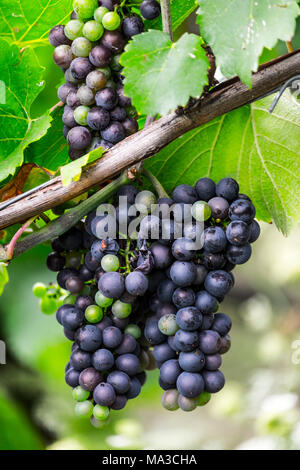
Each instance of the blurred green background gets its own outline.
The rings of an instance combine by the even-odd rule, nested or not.
[[[41,314],[37,300],[32,293],[32,285],[37,281],[49,282],[55,278],[46,268],[45,259],[51,247],[41,246],[15,260],[9,267],[10,281],[0,299],[0,338],[7,343],[7,365],[0,365],[0,449],[300,449],[300,243],[300,227],[286,239],[271,225],[262,224],[262,235],[254,247],[254,254],[249,263],[236,269],[236,285],[220,309],[233,319],[232,348],[223,358],[223,369],[227,382],[225,388],[211,399],[209,404],[190,413],[165,411],[160,404],[161,391],[158,385],[158,372],[151,372],[140,396],[129,402],[124,410],[112,413],[110,424],[102,430],[93,429],[88,422],[75,417],[71,389],[64,383],[64,368],[70,353],[70,347],[54,317]],[[46,88],[34,105],[34,112],[37,116],[57,102],[56,89],[63,77],[51,61],[52,47],[43,47],[36,51],[41,62],[45,67]],[[280,42],[273,51],[263,51],[262,63],[286,52],[286,45]],[[300,46],[300,26],[293,42],[295,48]]]

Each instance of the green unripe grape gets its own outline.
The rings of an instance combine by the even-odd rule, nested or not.
[[[93,405],[91,401],[86,400],[86,401],[81,402],[77,402],[75,406],[75,412],[76,416],[81,417],[91,417],[93,413]]]
[[[118,55],[114,55],[110,63],[110,67],[113,71],[117,72],[121,70],[122,68],[121,63],[120,65],[120,60],[121,54],[116,54]]]
[[[82,106],[78,106],[74,111],[74,118],[77,123],[82,126],[88,125],[87,124],[87,116],[90,109],[89,107],[81,105]]]
[[[110,422],[110,416],[107,420],[103,421],[96,419],[93,415],[90,419],[90,422],[92,426],[98,429],[102,429],[106,427]]]
[[[175,411],[179,409],[178,400],[179,396],[179,392],[175,389],[171,389],[164,392],[161,398],[161,402],[163,407],[169,411]]]
[[[99,291],[97,291],[97,292],[95,295],[95,300],[96,304],[103,308],[107,308],[111,306],[113,304],[114,300],[105,296]]]
[[[39,297],[37,298],[42,298],[46,295],[47,291],[47,289],[46,285],[40,282],[38,282],[34,284],[32,289],[34,296]]]
[[[106,75],[99,70],[93,70],[87,75],[86,80],[86,85],[90,88],[95,91],[97,91],[105,87],[107,82]]]
[[[129,334],[135,338],[136,339],[140,338],[141,334],[141,330],[138,325],[133,324],[129,324],[125,329],[125,333]]]
[[[81,20],[77,19],[72,19],[74,20],[70,20],[66,25],[64,29],[65,34],[67,37],[69,39],[73,41],[74,40],[78,37],[81,37],[84,25],[84,24]]]
[[[90,323],[96,323],[100,322],[103,318],[103,312],[101,308],[97,305],[91,305],[87,307],[85,311],[85,316],[86,320]]]
[[[104,271],[109,272],[113,272],[118,270],[120,266],[119,262],[119,258],[117,256],[109,254],[106,254],[101,260],[101,266]]]
[[[159,330],[164,334],[170,336],[172,336],[178,331],[179,327],[177,324],[176,319],[176,315],[174,314],[166,314],[159,319],[158,326]]]
[[[42,312],[43,313],[47,315],[51,315],[55,313],[57,308],[57,303],[55,298],[49,297],[46,294],[40,301],[40,308]]]
[[[182,395],[180,395],[178,399],[178,402],[179,406],[183,411],[188,412],[192,411],[197,408],[198,402],[198,398],[189,398]]]
[[[112,306],[112,312],[117,318],[122,319],[127,318],[130,314],[132,310],[132,308],[131,304],[126,303],[122,302],[119,300],[117,300]]]
[[[211,398],[211,394],[205,391],[201,393],[198,398],[198,406],[203,406],[207,404],[210,400]]]
[[[91,50],[92,49],[92,45],[90,41],[84,37],[77,37],[73,42],[71,48],[73,54],[77,57],[88,57]]]
[[[109,408],[107,406],[103,406],[96,404],[94,407],[93,412],[93,416],[98,420],[103,421],[107,420],[108,417],[110,412]]]
[[[94,12],[94,18],[97,22],[102,23],[102,20],[105,14],[106,14],[110,11],[105,7],[101,6],[102,7],[98,7]]]
[[[94,20],[93,20],[86,22],[83,28],[83,36],[88,39],[88,40],[93,42],[99,40],[103,34],[104,30],[103,25]]]
[[[87,19],[92,18],[95,10],[97,9],[98,5],[98,1],[96,0],[74,0],[73,4],[73,8],[75,12],[80,19]]]
[[[191,211],[193,218],[197,221],[201,222],[205,221],[209,219],[211,215],[211,210],[208,204],[204,201],[198,201],[193,204]]]
[[[105,29],[110,30],[110,31],[115,30],[120,26],[121,20],[120,16],[115,12],[112,12],[110,11],[104,15],[102,19],[102,23]]]
[[[151,205],[155,204],[156,202],[156,198],[155,196],[152,192],[147,190],[143,190],[137,194],[135,201],[135,206],[139,211],[143,213],[148,212],[151,210]]]
[[[75,295],[69,294],[71,295],[69,295],[64,299],[63,304],[75,304],[75,303],[77,296]]]
[[[96,70],[102,72],[108,80],[111,76],[111,71],[110,67],[106,66],[108,67],[98,68],[96,68]]]
[[[89,106],[93,104],[95,101],[95,92],[85,85],[82,85],[77,91],[77,96],[81,104],[85,106]]]
[[[89,392],[85,390],[80,386],[78,386],[74,388],[72,392],[73,399],[79,402],[81,402],[85,401],[89,398],[90,392]]]

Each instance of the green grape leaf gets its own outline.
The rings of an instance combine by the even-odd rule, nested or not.
[[[103,151],[102,147],[100,147],[71,162],[64,166],[60,169],[62,181],[63,186],[67,186],[73,181],[79,181],[83,168],[87,165],[102,157]]]
[[[9,277],[6,265],[4,264],[6,263],[0,263],[0,297],[2,294],[5,286],[9,281]]]
[[[5,88],[5,94],[4,98],[0,104],[0,146],[1,150],[0,161],[0,181],[15,173],[16,168],[23,163],[24,155],[24,151],[29,144],[41,138],[46,132],[50,125],[52,119],[49,112],[35,119],[31,118],[30,113],[30,109],[33,102],[42,90],[44,86],[43,75],[43,68],[40,66],[34,51],[28,48],[20,54],[16,46],[9,46],[5,40],[0,39],[0,63],[2,64],[1,75],[2,84]]]
[[[1,0],[0,7],[0,36],[7,39],[21,48],[26,46],[35,47],[48,44],[48,34],[51,28],[58,24],[65,23],[69,18],[72,11],[72,0],[40,0],[37,2],[32,2],[16,0]]]
[[[43,138],[33,143],[26,149],[25,156],[25,161],[27,162],[34,163],[42,167],[52,171],[56,171],[61,166],[65,165],[70,160],[68,154],[68,148],[66,140],[63,135],[63,125],[62,118],[63,108],[57,108],[51,115],[53,119],[47,133],[43,137]]]
[[[285,41],[290,40],[293,35],[296,24],[296,18],[299,14],[299,8],[296,0],[216,0],[212,1],[202,0],[197,0],[200,7],[197,11],[201,34],[204,39],[211,47],[216,57],[216,62],[224,75],[228,78],[238,75],[243,82],[250,86],[252,81],[251,76],[252,71],[257,71],[259,57],[265,47],[271,50],[279,39]]]
[[[196,9],[197,5],[195,0],[171,0],[170,4],[172,24],[172,29],[174,33],[178,27],[189,17],[192,12]],[[157,29],[162,30],[162,20],[160,15],[157,19],[153,20],[145,20],[145,29]]]
[[[125,51],[121,57],[121,62],[124,67],[122,73],[125,77],[124,88],[126,95],[130,96],[134,105],[140,114],[151,115],[158,114],[162,115],[177,107],[186,105],[190,97],[198,97],[202,94],[203,88],[208,82],[207,73],[209,66],[209,62],[202,47],[203,42],[201,38],[193,34],[184,34],[176,43],[172,43],[166,33],[153,30],[145,33],[138,35],[126,46]],[[187,69],[189,78],[187,81]]]
[[[269,97],[222,116],[182,136],[149,160],[144,165],[156,175],[161,181],[167,190],[171,190],[177,185],[183,183],[194,184],[197,179],[208,175],[216,181],[223,177],[230,176],[236,178],[240,185],[240,191],[249,195],[255,204],[258,218],[266,222],[273,220],[280,231],[287,234],[295,223],[300,221],[300,106],[290,92],[286,92],[271,115],[267,112],[273,98]]]

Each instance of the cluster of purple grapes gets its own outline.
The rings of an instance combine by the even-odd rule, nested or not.
[[[91,230],[93,219],[96,223],[98,219],[93,212],[86,220],[85,225],[81,224],[52,241],[53,252],[48,255],[47,266],[52,271],[58,271],[57,280],[59,287],[70,292],[56,312],[57,321],[63,326],[65,335],[69,340],[73,341],[70,358],[65,370],[65,381],[73,390],[73,396],[76,401],[75,412],[78,416],[89,417],[94,427],[100,427],[108,422],[110,410],[119,410],[124,408],[128,400],[138,396],[146,380],[145,370],[155,367],[153,357],[143,336],[145,308],[143,296],[148,287],[148,280],[142,272],[136,271],[131,272],[128,268],[128,257],[132,256],[131,245],[121,239],[117,241],[112,239],[98,240]]]
[[[154,347],[153,354],[160,372],[159,383],[164,392],[162,399],[163,406],[169,410],[181,409],[185,411],[190,411],[207,403],[211,393],[215,393],[222,389],[225,383],[224,375],[219,369],[222,363],[221,355],[229,350],[231,343],[229,332],[231,328],[231,319],[225,313],[216,313],[222,300],[234,285],[234,278],[232,271],[236,265],[245,263],[251,256],[251,244],[259,238],[260,230],[259,224],[254,220],[255,209],[250,199],[239,192],[239,184],[231,178],[222,179],[217,185],[209,178],[201,178],[194,186],[180,185],[173,191],[173,198],[164,200],[166,204],[183,206],[191,211],[192,222],[184,227],[182,237],[174,239],[171,235],[169,240],[160,239],[150,246],[160,278],[156,292],[151,301],[151,309],[156,314],[147,319],[144,332],[147,341]],[[157,215],[150,215],[141,223],[141,227],[146,225],[149,233],[159,221]],[[199,250],[193,245],[200,222],[203,223],[201,238],[202,246]],[[178,214],[173,221],[173,233],[178,218]]]
[[[130,8],[124,2],[120,5],[120,0],[74,0],[73,6],[74,10],[69,21],[66,25],[58,25],[52,28],[49,34],[49,41],[55,48],[53,56],[54,61],[64,72],[66,82],[58,88],[58,97],[65,105],[62,119],[64,124],[63,132],[69,146],[69,155],[71,159],[76,159],[92,150],[101,147],[105,150],[137,131],[138,127],[135,110],[131,105],[131,99],[124,95],[122,69],[120,62],[120,56],[127,42],[135,35],[144,32],[144,24],[142,18],[136,14],[132,14]],[[145,0],[140,6],[141,15],[146,19],[153,19],[160,15],[160,5],[154,0]]]
[[[117,191],[113,215],[109,212],[91,211],[85,220],[52,242],[53,252],[48,255],[47,264],[50,270],[58,271],[57,280],[59,286],[70,292],[57,312],[57,320],[63,326],[66,337],[74,342],[69,363],[66,369],[66,381],[73,389],[77,414],[91,417],[92,423],[97,426],[107,421],[110,409],[123,409],[128,399],[138,396],[146,378],[145,370],[160,368],[159,382],[164,391],[162,403],[166,409],[190,411],[208,402],[212,393],[216,393],[224,386],[225,380],[220,368],[222,361],[221,355],[229,350],[231,343],[230,336],[231,320],[225,313],[217,313],[219,305],[234,284],[233,269],[235,265],[245,263],[251,255],[251,244],[259,238],[260,230],[255,218],[255,209],[250,199],[239,192],[238,183],[231,178],[222,179],[217,185],[209,178],[200,178],[194,187],[184,184],[176,187],[171,198],[163,197],[157,199],[151,191],[140,191],[133,185],[124,185]],[[115,227],[115,234],[109,232],[110,224]],[[178,236],[177,227],[181,227],[182,234]]]

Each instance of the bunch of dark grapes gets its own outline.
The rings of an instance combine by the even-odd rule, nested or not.
[[[223,354],[230,349],[231,319],[227,314],[218,312],[219,306],[234,284],[233,268],[246,262],[251,256],[251,244],[259,238],[260,228],[255,219],[255,209],[250,199],[239,192],[239,184],[231,178],[222,179],[217,185],[209,178],[200,178],[193,187],[185,184],[176,187],[171,198],[158,198],[150,191],[140,191],[134,185],[125,185],[118,190],[112,212],[91,211],[85,220],[52,242],[53,252],[48,255],[47,264],[50,270],[58,271],[57,280],[58,286],[69,294],[57,311],[57,320],[63,326],[66,337],[74,342],[69,363],[66,368],[66,381],[73,389],[77,414],[90,416],[93,424],[99,427],[101,420],[106,422],[111,409],[123,409],[128,399],[138,396],[146,378],[145,371],[157,366],[160,370],[159,383],[163,390],[162,404],[166,409],[190,411],[208,402],[211,394],[220,391],[226,382],[220,369]],[[109,232],[111,226],[115,228],[115,234]],[[182,231],[181,236],[176,232],[179,226]]]
[[[60,288],[70,293],[56,312],[57,321],[63,326],[65,336],[72,341],[71,355],[65,371],[65,381],[73,390],[73,396],[76,401],[75,411],[78,416],[90,417],[93,425],[98,427],[107,422],[111,410],[120,410],[124,408],[128,400],[138,396],[146,380],[145,368],[151,369],[154,363],[151,352],[143,337],[144,317],[148,307],[142,300],[148,288],[148,278],[140,271],[130,270],[130,259],[134,248],[129,240],[108,238],[101,240],[96,237],[99,219],[94,212],[87,217],[84,225],[80,224],[52,242],[53,252],[48,255],[47,265],[50,270],[58,272],[57,281]]]
[[[74,10],[69,21],[66,25],[58,25],[51,29],[49,36],[49,41],[55,48],[53,56],[54,61],[64,72],[66,82],[58,88],[58,97],[65,105],[62,119],[64,124],[63,132],[69,146],[69,155],[71,159],[76,159],[92,150],[101,147],[105,150],[137,131],[138,127],[135,110],[131,105],[131,99],[124,95],[122,69],[120,62],[120,56],[127,42],[134,36],[144,31],[144,24],[141,17],[131,13],[124,3],[117,0],[74,0],[73,6]],[[141,13],[145,19],[153,19],[160,15],[160,6],[156,1],[146,0],[140,5]]]
[[[152,242],[150,248],[154,258],[154,268],[160,270],[159,284],[151,301],[151,309],[156,314],[147,319],[144,332],[146,339],[154,347],[153,354],[160,371],[159,383],[163,390],[162,404],[166,409],[173,410],[180,408],[185,411],[190,411],[208,402],[211,394],[220,391],[225,383],[225,377],[219,369],[222,363],[221,355],[229,350],[231,343],[229,332],[232,324],[229,316],[223,313],[217,313],[220,303],[234,285],[234,277],[232,271],[235,266],[247,262],[252,254],[251,244],[256,241],[260,233],[259,224],[254,220],[255,209],[250,199],[239,192],[239,184],[231,178],[222,179],[217,185],[210,179],[202,177],[193,187],[183,184],[174,189],[173,198],[161,201],[171,206],[188,209],[192,215],[191,222],[184,226],[182,237],[174,239],[174,236]],[[141,227],[146,226],[149,231],[157,224],[162,227],[164,220],[152,214],[141,222]],[[198,248],[192,244],[199,228],[199,222],[204,224],[201,238],[203,246]],[[181,215],[180,210],[174,217],[171,226],[173,231]]]

